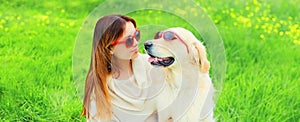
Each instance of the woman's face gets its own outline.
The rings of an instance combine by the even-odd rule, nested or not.
[[[134,37],[136,33],[136,29],[132,23],[131,22],[127,22],[125,26],[125,29],[122,36],[117,40],[116,41],[120,44],[116,44],[113,48],[112,53],[113,51],[113,56],[114,56],[119,59],[127,60],[136,58],[138,55],[138,40],[135,39],[137,38],[132,38],[134,39],[133,44],[132,46],[126,47],[126,43],[124,43],[128,38],[130,36]]]

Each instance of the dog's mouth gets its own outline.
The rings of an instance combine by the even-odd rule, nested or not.
[[[150,56],[148,60],[152,65],[159,66],[165,66],[165,67],[169,66],[174,63],[175,59],[172,57],[161,57],[155,56],[151,54],[147,54]]]

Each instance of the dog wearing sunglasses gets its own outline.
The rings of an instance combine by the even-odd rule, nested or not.
[[[157,102],[156,104],[157,108],[158,121],[161,122],[169,121],[171,119],[175,121],[189,122],[208,121],[214,121],[213,116],[214,103],[213,98],[214,89],[209,73],[210,64],[206,56],[206,50],[204,45],[189,31],[180,27],[175,28],[170,28],[161,32],[156,33],[153,40],[149,40],[144,43],[145,49],[148,55],[150,56],[148,61],[154,66],[162,68],[166,77],[164,80],[166,81],[163,89],[157,97],[156,96]]]

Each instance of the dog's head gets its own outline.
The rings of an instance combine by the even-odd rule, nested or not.
[[[207,59],[206,54],[206,50],[203,44],[189,31],[183,28],[178,27],[176,28],[170,28],[166,30],[159,32],[156,33],[153,40],[149,40],[144,43],[145,49],[149,56],[150,56],[149,61],[151,64],[156,66],[171,67],[177,63],[186,64],[184,63],[189,63],[200,66],[199,67],[201,72],[206,73],[208,72],[210,65],[209,61]]]

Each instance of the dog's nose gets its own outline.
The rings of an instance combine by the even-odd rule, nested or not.
[[[144,44],[146,50],[150,48],[153,44],[151,41],[146,41]]]

